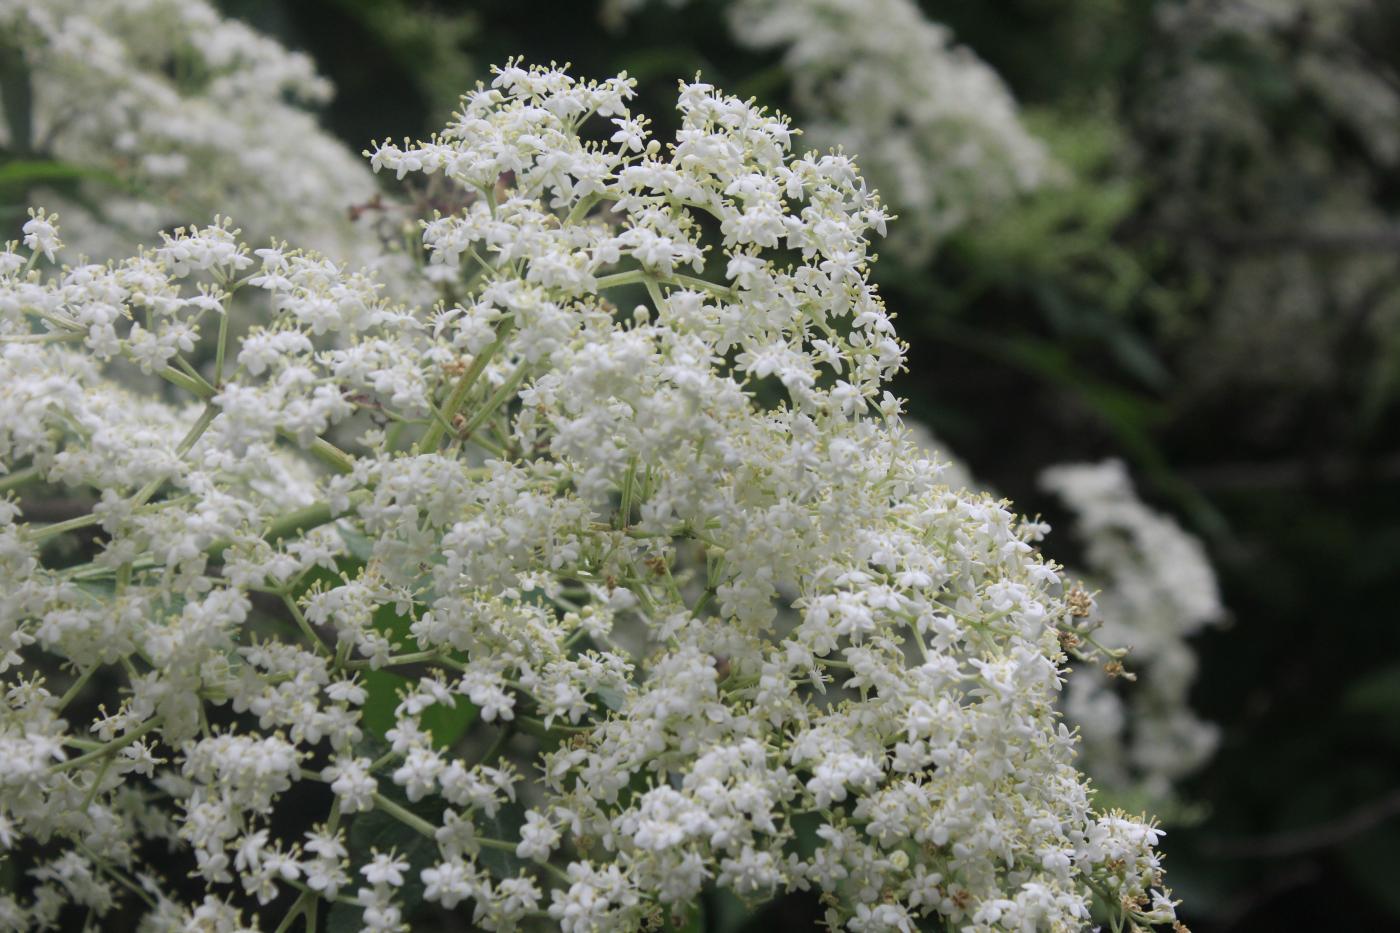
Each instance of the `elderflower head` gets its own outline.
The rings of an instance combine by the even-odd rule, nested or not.
[[[461,300],[427,309],[404,303],[371,276],[280,244],[252,255],[229,223],[177,231],[158,248],[112,264],[0,275],[0,450],[15,503],[0,515],[0,747],[7,762],[0,813],[14,836],[50,840],[49,856],[3,908],[41,927],[65,901],[103,913],[127,895],[106,880],[143,870],[131,839],[160,838],[215,892],[232,897],[235,879],[264,906],[293,885],[328,898],[367,930],[401,929],[426,897],[488,929],[635,930],[684,911],[710,886],[756,903],[788,891],[817,889],[834,927],[898,930],[924,920],[976,929],[1085,926],[1095,890],[1116,893],[1109,910],[1139,924],[1171,918],[1149,824],[1093,810],[1055,706],[1063,675],[1061,578],[1005,503],[949,488],[914,443],[885,387],[905,356],[870,274],[869,244],[886,215],[845,154],[795,153],[786,120],[697,80],[680,86],[677,136],[663,145],[632,110],[626,75],[596,83],[512,62],[466,96],[453,123],[426,143],[375,146],[371,164],[393,174],[434,173],[461,189],[461,209],[425,220],[423,244]],[[276,807],[292,792],[327,814],[310,843],[281,833]],[[93,502],[92,512],[48,524],[22,521],[47,491]],[[60,667],[122,690],[94,722]],[[182,922],[239,922],[221,900],[160,910]],[[274,316],[237,339],[224,324],[256,294]],[[175,897],[147,874],[157,906]]]

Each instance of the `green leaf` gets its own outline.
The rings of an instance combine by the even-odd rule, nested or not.
[[[362,723],[371,734],[383,738],[396,722],[395,713],[401,694],[414,688],[417,680],[390,670],[370,670],[362,673],[361,680],[368,694],[363,710]],[[450,748],[476,721],[479,711],[466,697],[455,697],[456,705],[451,708],[437,703],[425,709],[421,716],[422,726],[431,733],[434,746],[440,749]],[[378,608],[374,615],[374,627],[393,642],[412,649],[416,644],[411,634],[411,619],[396,612],[392,603]]]
[[[362,724],[369,733],[380,739],[396,724],[395,711],[401,694],[414,688],[416,681],[392,671],[383,670],[362,672],[361,681],[369,695],[363,707]],[[423,727],[431,734],[434,746],[440,749],[449,749],[476,721],[479,710],[464,697],[457,697],[455,706],[450,708],[437,703],[424,710],[420,718]]]
[[[626,702],[626,696],[622,692],[611,687],[603,686],[594,691],[596,695],[606,708],[615,712],[621,710],[624,706]]]
[[[503,840],[519,840],[520,828],[524,822],[524,807],[515,801],[502,806],[493,818],[487,819],[478,816],[478,822],[481,827],[481,835]],[[515,877],[526,869],[527,863],[512,852],[494,848],[482,848],[477,857],[478,863],[489,871],[493,877],[500,879]]]
[[[362,928],[362,911],[360,907],[336,901],[327,914],[325,930],[329,933],[358,933]]]
[[[368,563],[372,555],[373,547],[373,541],[365,535],[356,529],[349,527],[347,523],[342,522],[337,524],[336,528],[347,548],[354,557],[362,563]]]
[[[372,849],[385,853],[393,851],[410,864],[404,875],[405,883],[399,890],[397,899],[407,921],[423,904],[424,885],[419,873],[437,862],[440,858],[436,842],[381,811],[376,810],[356,816],[350,826],[347,848],[359,858],[367,858]],[[360,907],[336,903],[327,916],[327,930],[333,933],[358,933],[361,927],[361,912]],[[441,808],[409,804],[405,799],[395,798],[395,802],[436,825],[441,822]]]
[[[822,813],[797,813],[788,820],[794,836],[786,843],[786,851],[804,859],[812,858],[822,843],[817,831],[828,821]]]
[[[395,712],[401,692],[411,689],[412,685],[407,678],[390,671],[372,670],[362,672],[360,680],[369,695],[362,707],[361,725],[373,736],[382,739],[396,724]]]

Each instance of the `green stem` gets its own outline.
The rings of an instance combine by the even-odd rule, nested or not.
[[[497,459],[506,460],[505,448],[478,434],[470,439],[472,443],[477,446]]]
[[[228,333],[229,312],[228,300],[226,297],[222,311],[217,341],[214,379],[215,385],[222,385]]]
[[[94,666],[84,671],[62,696],[59,700],[58,708],[61,710],[67,707],[78,694],[97,670],[97,665]]]
[[[482,847],[515,854],[517,850],[517,845],[509,841],[477,836],[474,840]],[[572,880],[565,871],[548,862],[533,862],[536,866],[547,872],[566,886],[572,884]]]
[[[582,198],[576,203],[567,216],[565,222],[566,226],[571,225],[582,219],[593,206],[598,203],[601,198],[597,193],[595,193]]]
[[[84,856],[88,858],[97,868],[136,895],[151,909],[156,908],[156,903],[146,891],[128,879],[124,875],[107,864],[106,860],[98,856],[80,841],[74,840],[76,846]]]
[[[733,299],[734,295],[734,288],[692,276],[679,273],[664,275],[644,269],[635,269],[602,277],[597,280],[597,288],[601,290],[633,284],[646,284],[654,302],[659,300],[659,294],[655,289],[656,285],[665,284],[706,291],[719,296]]]
[[[492,394],[461,430],[459,436],[467,439],[505,402],[513,395],[529,370],[529,362],[522,361],[509,378]]]
[[[635,455],[629,461],[624,476],[620,496],[620,501],[618,513],[619,528],[625,529],[630,526],[630,520],[633,503],[637,463]]]
[[[514,733],[514,725],[508,721],[502,728],[490,747],[486,751],[481,759],[477,764],[478,767],[489,766],[501,755]]]
[[[330,503],[320,502],[287,513],[270,524],[262,537],[270,542],[295,536],[302,532],[328,523],[333,520]]]
[[[353,471],[355,461],[349,454],[322,438],[316,438],[311,444],[309,448],[310,453],[334,471],[343,474],[347,474]],[[281,431],[284,437],[293,438],[291,432]]]
[[[0,497],[12,490],[18,489],[41,478],[41,474],[36,466],[32,466],[11,472],[0,479]]]
[[[338,473],[350,473],[353,469],[354,461],[351,456],[322,438],[316,438],[308,448],[311,454]],[[158,373],[162,378],[190,392],[202,400],[209,401],[217,394],[217,390],[197,374],[189,375],[171,367],[167,367]],[[285,438],[296,440],[292,432],[279,428],[279,433]]]
[[[216,393],[214,389],[202,380],[197,380],[176,369],[168,366],[158,372],[160,377],[206,401],[212,398]]]
[[[432,824],[401,806],[375,792],[372,798],[376,806],[388,815],[430,839],[436,839],[436,828]]]
[[[212,393],[216,392],[213,386],[182,356],[177,356],[176,361],[180,369],[192,379]]]
[[[547,727],[541,719],[524,715],[517,715],[515,719],[522,731],[537,738],[560,738],[567,735],[585,734],[591,731],[590,727],[563,725],[557,723]]]
[[[310,891],[303,891],[289,908],[282,920],[273,933],[286,933],[291,927],[293,921],[307,909],[310,904],[314,902],[315,898]]]
[[[334,654],[325,644],[309,623],[297,605],[295,600],[285,591],[282,595],[283,601],[303,634],[314,647],[318,653],[331,658]]]
[[[436,839],[436,827],[397,804],[376,793],[373,797],[376,806],[388,815],[398,820],[417,832],[430,839]],[[475,841],[483,847],[512,853],[516,853],[517,845],[508,841],[485,837],[476,837]],[[552,864],[545,862],[535,864],[558,879],[567,883],[569,879],[566,873]]]
[[[189,452],[219,413],[219,409],[211,403],[206,405],[199,417],[182,439],[176,449],[177,458],[182,457]],[[138,507],[148,501],[166,480],[158,479],[150,482],[135,494],[130,503],[132,508]]]
[[[689,288],[707,291],[722,297],[733,298],[735,293],[733,288],[692,276],[676,273],[670,276],[669,280],[675,283]]]
[[[658,315],[662,312],[665,301],[664,296],[661,291],[658,282],[654,277],[648,276],[644,281],[647,292]]]
[[[90,762],[109,755],[134,742],[160,725],[162,719],[158,716],[149,720],[122,736],[106,743],[100,748],[75,758],[54,764],[48,769],[51,774],[84,765]]]
[[[90,513],[81,516],[33,529],[30,533],[31,541],[40,542],[67,532],[97,524],[99,520],[96,515]]]
[[[926,663],[929,658],[928,650],[925,640],[917,622],[910,622],[909,627],[913,634],[921,657]]]
[[[112,763],[113,757],[109,756],[103,760],[78,812],[86,815],[100,789],[101,784]]]
[[[378,668],[373,668],[373,662],[369,660],[356,660],[346,662],[343,666],[350,670],[381,669],[441,659],[441,651],[434,649],[390,657],[379,664]]]
[[[334,520],[329,503],[321,502],[289,512],[268,525],[261,537],[270,543],[275,543],[279,540],[293,537],[303,532],[329,523]],[[212,557],[219,557],[233,543],[227,539],[219,539],[212,543],[204,552]],[[363,501],[369,494],[364,490],[351,495],[351,504]]]
[[[328,900],[332,900],[316,892],[303,882],[298,880],[287,879],[285,883],[297,890],[314,898]],[[356,899],[343,895],[338,895],[333,899],[334,902],[353,906],[361,906]],[[313,928],[308,927],[308,931]]]
[[[502,323],[496,337],[491,344],[476,357],[458,381],[443,407],[441,421],[434,420],[415,446],[415,451],[428,452],[436,450],[446,430],[461,408],[476,381],[505,342],[514,328],[514,317],[506,317]]]
[[[645,270],[636,269],[602,277],[596,280],[597,289],[601,290],[633,284],[638,284],[647,280],[648,274]]]
[[[72,342],[84,339],[88,335],[84,332],[51,332],[40,334],[26,334],[0,337],[0,344],[22,343],[31,344],[42,344],[60,342]]]

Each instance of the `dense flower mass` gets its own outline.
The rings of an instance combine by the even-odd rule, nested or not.
[[[429,309],[401,303],[370,275],[278,242],[251,250],[228,221],[184,230],[119,263],[62,267],[57,220],[37,210],[0,265],[0,665],[6,692],[0,715],[0,845],[32,863],[22,894],[0,896],[0,927],[54,929],[76,910],[142,909],[150,930],[241,929],[348,911],[365,931],[399,930],[420,900],[464,911],[483,929],[627,930],[685,918],[702,891],[718,889],[753,903],[793,889],[818,892],[832,925],[856,931],[912,930],[924,917],[965,930],[1085,929],[1094,916],[1142,925],[1173,920],[1151,823],[1094,808],[1057,709],[1068,642],[1081,621],[1059,573],[1029,543],[1041,532],[990,497],[953,491],[913,441],[886,386],[904,353],[869,274],[869,243],[887,217],[846,154],[795,153],[785,120],[697,81],[681,85],[674,141],[653,139],[625,75],[598,83],[512,63],[464,99],[460,115],[429,142],[374,147],[374,169],[439,175],[462,190],[462,209],[425,220],[421,240],[449,299]],[[171,845],[207,890],[193,902],[146,866],[146,853]],[[52,500],[71,504],[68,514],[29,514]]]

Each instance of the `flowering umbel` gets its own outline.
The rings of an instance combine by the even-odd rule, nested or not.
[[[421,240],[447,299],[431,310],[396,303],[372,277],[279,243],[249,252],[228,222],[182,231],[125,262],[49,270],[40,253],[57,238],[52,217],[37,211],[30,245],[0,254],[0,515],[1,845],[34,861],[26,894],[0,896],[0,926],[54,928],[65,907],[144,909],[149,930],[234,929],[350,910],[364,930],[402,930],[418,900],[467,911],[482,928],[654,929],[716,888],[753,903],[793,889],[817,891],[833,927],[911,931],[923,917],[969,929],[1082,929],[1095,911],[1140,925],[1172,920],[1150,823],[1094,810],[1055,706],[1062,680],[1061,628],[1074,625],[1059,574],[1006,503],[951,490],[908,435],[886,385],[904,356],[870,274],[869,239],[888,219],[847,155],[792,152],[793,131],[782,118],[697,81],[681,85],[675,141],[654,140],[625,75],[598,83],[512,63],[464,99],[461,115],[429,142],[375,147],[375,169],[441,174],[464,191],[461,210],[425,221]],[[171,843],[209,893],[189,904],[144,859]],[[92,509],[43,524],[22,519],[57,492]],[[322,799],[325,811],[293,829],[279,802]],[[250,329],[236,310],[262,301],[272,313]]]

